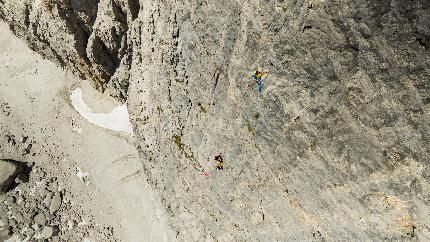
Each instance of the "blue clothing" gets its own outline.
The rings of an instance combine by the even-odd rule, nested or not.
[[[261,95],[262,91],[263,85],[262,83],[262,79],[261,79],[257,81],[258,89],[258,90]]]
[[[258,90],[261,95],[262,92],[263,85],[262,82],[262,78],[259,78],[255,75],[253,75],[254,80],[255,79],[258,86]]]

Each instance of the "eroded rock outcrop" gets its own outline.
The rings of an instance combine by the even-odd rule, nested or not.
[[[26,38],[36,51],[54,56],[65,65],[102,86],[118,97],[124,98],[128,89],[128,104],[146,174],[161,196],[180,241],[203,240],[250,241],[327,240],[425,240],[430,238],[430,229],[427,214],[429,210],[430,161],[430,59],[429,55],[430,13],[428,1],[286,1],[107,1],[77,1],[73,4],[57,0],[52,2],[51,16],[35,21],[50,13],[30,0],[23,5],[6,1],[0,2],[1,16],[10,23],[18,35]],[[263,94],[259,95],[254,86],[249,87],[251,70],[266,69],[271,73],[264,80]],[[224,170],[216,170],[213,157],[221,153],[225,161]],[[72,19],[78,19],[80,28],[65,28]],[[46,25],[61,26],[63,37]],[[82,42],[76,37],[80,31]]]
[[[10,187],[14,182],[14,181],[22,171],[24,169],[23,168],[19,163],[9,160],[0,159],[0,194],[2,194],[5,192],[7,192]]]
[[[122,71],[116,71],[120,67],[128,71],[131,49],[127,37],[127,31],[131,22],[136,16],[136,9],[140,8],[137,0],[120,1],[107,1],[89,0],[68,1],[60,0],[39,0],[35,1],[27,0],[7,0],[0,2],[0,17],[7,21],[16,35],[27,40],[32,49],[68,68],[82,78],[92,80],[93,84],[101,91],[106,91],[120,100],[125,100],[128,84],[128,76]]]

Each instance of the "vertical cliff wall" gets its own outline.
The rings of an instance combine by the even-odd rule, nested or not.
[[[133,55],[129,100],[144,164],[152,182],[161,193],[181,242],[206,238],[229,241],[347,240],[420,239],[429,238],[428,220],[422,216],[429,208],[429,97],[430,91],[428,39],[429,35],[429,8],[425,1],[326,1],[147,1],[142,7],[133,34]],[[265,79],[262,96],[258,94],[255,84],[249,87],[252,70],[271,70]],[[220,153],[225,157],[225,170],[216,171],[213,157]]]
[[[89,79],[101,91],[106,91],[113,96],[121,100],[126,100],[128,84],[128,68],[130,60],[131,47],[127,37],[127,32],[132,20],[136,18],[139,7],[138,0],[118,1],[78,0],[6,0],[0,2],[0,17],[9,23],[10,27],[18,37],[26,39],[32,49],[66,67],[73,71],[76,75],[84,79]]]
[[[27,1],[18,11],[16,2],[2,0],[0,4],[1,14],[12,26],[17,34],[27,39],[37,51],[50,53],[62,63],[85,77],[94,76],[94,82],[120,98],[126,98],[137,138],[137,144],[148,179],[159,192],[179,241],[206,240],[230,241],[347,240],[430,240],[429,202],[430,168],[430,57],[429,53],[430,13],[428,1],[315,0],[241,1],[86,1],[81,4],[58,1],[40,8],[43,13],[36,14],[35,2]],[[32,19],[47,14],[51,5],[54,16],[47,17],[47,23],[58,25],[68,23],[73,16],[83,22],[77,26],[87,26],[79,46],[75,28],[60,30],[70,37],[62,39]],[[270,70],[263,80],[263,92],[259,94],[251,76],[253,70]],[[214,155],[224,156],[224,170],[217,170]],[[10,17],[22,10],[26,18]],[[79,53],[86,58],[81,66],[77,60]],[[64,17],[60,15],[61,3],[65,4]],[[35,36],[49,42],[36,40]],[[67,40],[72,48],[66,48]]]

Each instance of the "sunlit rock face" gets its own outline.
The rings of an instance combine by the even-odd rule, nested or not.
[[[430,238],[429,204],[430,152],[430,57],[429,53],[430,19],[429,1],[296,1],[111,1],[68,3],[50,0],[53,16],[37,8],[34,2],[1,1],[1,15],[38,51],[56,50],[55,59],[84,76],[92,75],[95,84],[122,99],[126,99],[146,175],[161,197],[179,241],[223,240],[227,241],[392,240],[426,240]],[[65,25],[71,18],[60,18],[60,9],[82,21],[88,29],[82,37],[84,45],[77,44],[76,28],[57,27],[66,35],[49,33],[54,28],[44,28],[43,21],[52,25]],[[253,70],[270,71],[263,79],[263,89],[260,95],[252,78]],[[223,156],[224,169],[217,171],[214,156]],[[80,52],[85,57],[82,65],[77,60]]]
[[[139,8],[138,0],[101,1],[97,0],[36,0],[32,1],[26,0],[7,0],[0,2],[0,17],[7,21],[16,35],[26,40],[32,49],[68,68],[81,78],[92,80],[93,85],[101,91],[105,91],[120,100],[125,100],[128,86],[128,79],[127,72],[132,51],[127,35],[127,31]]]

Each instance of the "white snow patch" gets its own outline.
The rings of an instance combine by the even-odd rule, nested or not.
[[[72,105],[79,114],[88,121],[100,127],[108,129],[115,131],[121,131],[133,135],[132,125],[129,120],[129,116],[127,108],[125,104],[118,106],[114,108],[108,113],[94,113],[90,107],[84,102],[81,88],[76,88],[71,94],[70,98],[71,98]]]

